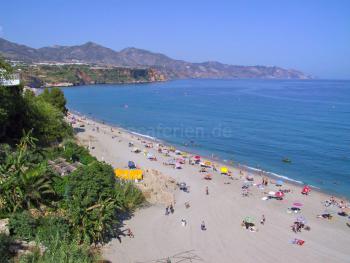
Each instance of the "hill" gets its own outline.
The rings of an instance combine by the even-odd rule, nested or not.
[[[249,66],[229,65],[214,61],[198,63],[194,63],[173,59],[163,54],[150,52],[146,50],[135,48],[126,48],[118,52],[111,49],[92,42],[74,46],[57,46],[45,47],[37,49],[14,43],[4,39],[0,38],[0,52],[6,59],[17,60],[31,63],[36,62],[48,62],[69,63],[76,62],[106,66],[133,67],[139,68],[150,67],[154,68],[168,78],[172,79],[177,78],[251,78],[274,79],[307,79],[311,77],[300,71],[292,69],[286,69],[278,67],[260,66]]]

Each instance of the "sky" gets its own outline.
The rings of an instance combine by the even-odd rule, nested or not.
[[[0,36],[10,41],[37,48],[54,45],[77,45],[92,41],[118,51],[127,47],[135,47],[165,54],[173,58],[192,62],[215,61],[238,65],[264,65],[298,69],[319,78],[332,79],[350,79],[350,0],[245,0],[240,1],[230,0],[134,0],[130,1],[86,0],[44,0],[22,1],[14,0],[8,1],[4,0],[1,4],[0,29]]]

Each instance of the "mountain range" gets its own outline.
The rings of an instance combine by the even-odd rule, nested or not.
[[[274,66],[249,66],[229,65],[214,61],[198,63],[194,63],[173,59],[163,54],[150,52],[146,50],[135,48],[126,48],[118,52],[111,49],[92,42],[74,46],[53,46],[40,48],[36,49],[0,38],[0,54],[10,60],[15,60],[29,63],[40,62],[48,62],[67,63],[78,62],[96,65],[125,67],[142,68],[153,68],[169,79],[190,78],[251,78],[274,79],[308,79],[312,77],[300,71],[292,69],[286,69]]]

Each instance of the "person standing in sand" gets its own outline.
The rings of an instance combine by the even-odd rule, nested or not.
[[[209,190],[207,185],[206,188],[206,195],[209,195]]]
[[[263,225],[265,224],[266,219],[263,213],[260,223]]]
[[[201,226],[201,230],[204,231],[206,230],[206,226],[204,221],[202,221]]]

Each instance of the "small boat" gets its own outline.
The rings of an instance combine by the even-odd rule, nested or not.
[[[293,161],[289,160],[291,159],[286,158],[282,159],[282,162],[286,163],[290,163]]]

